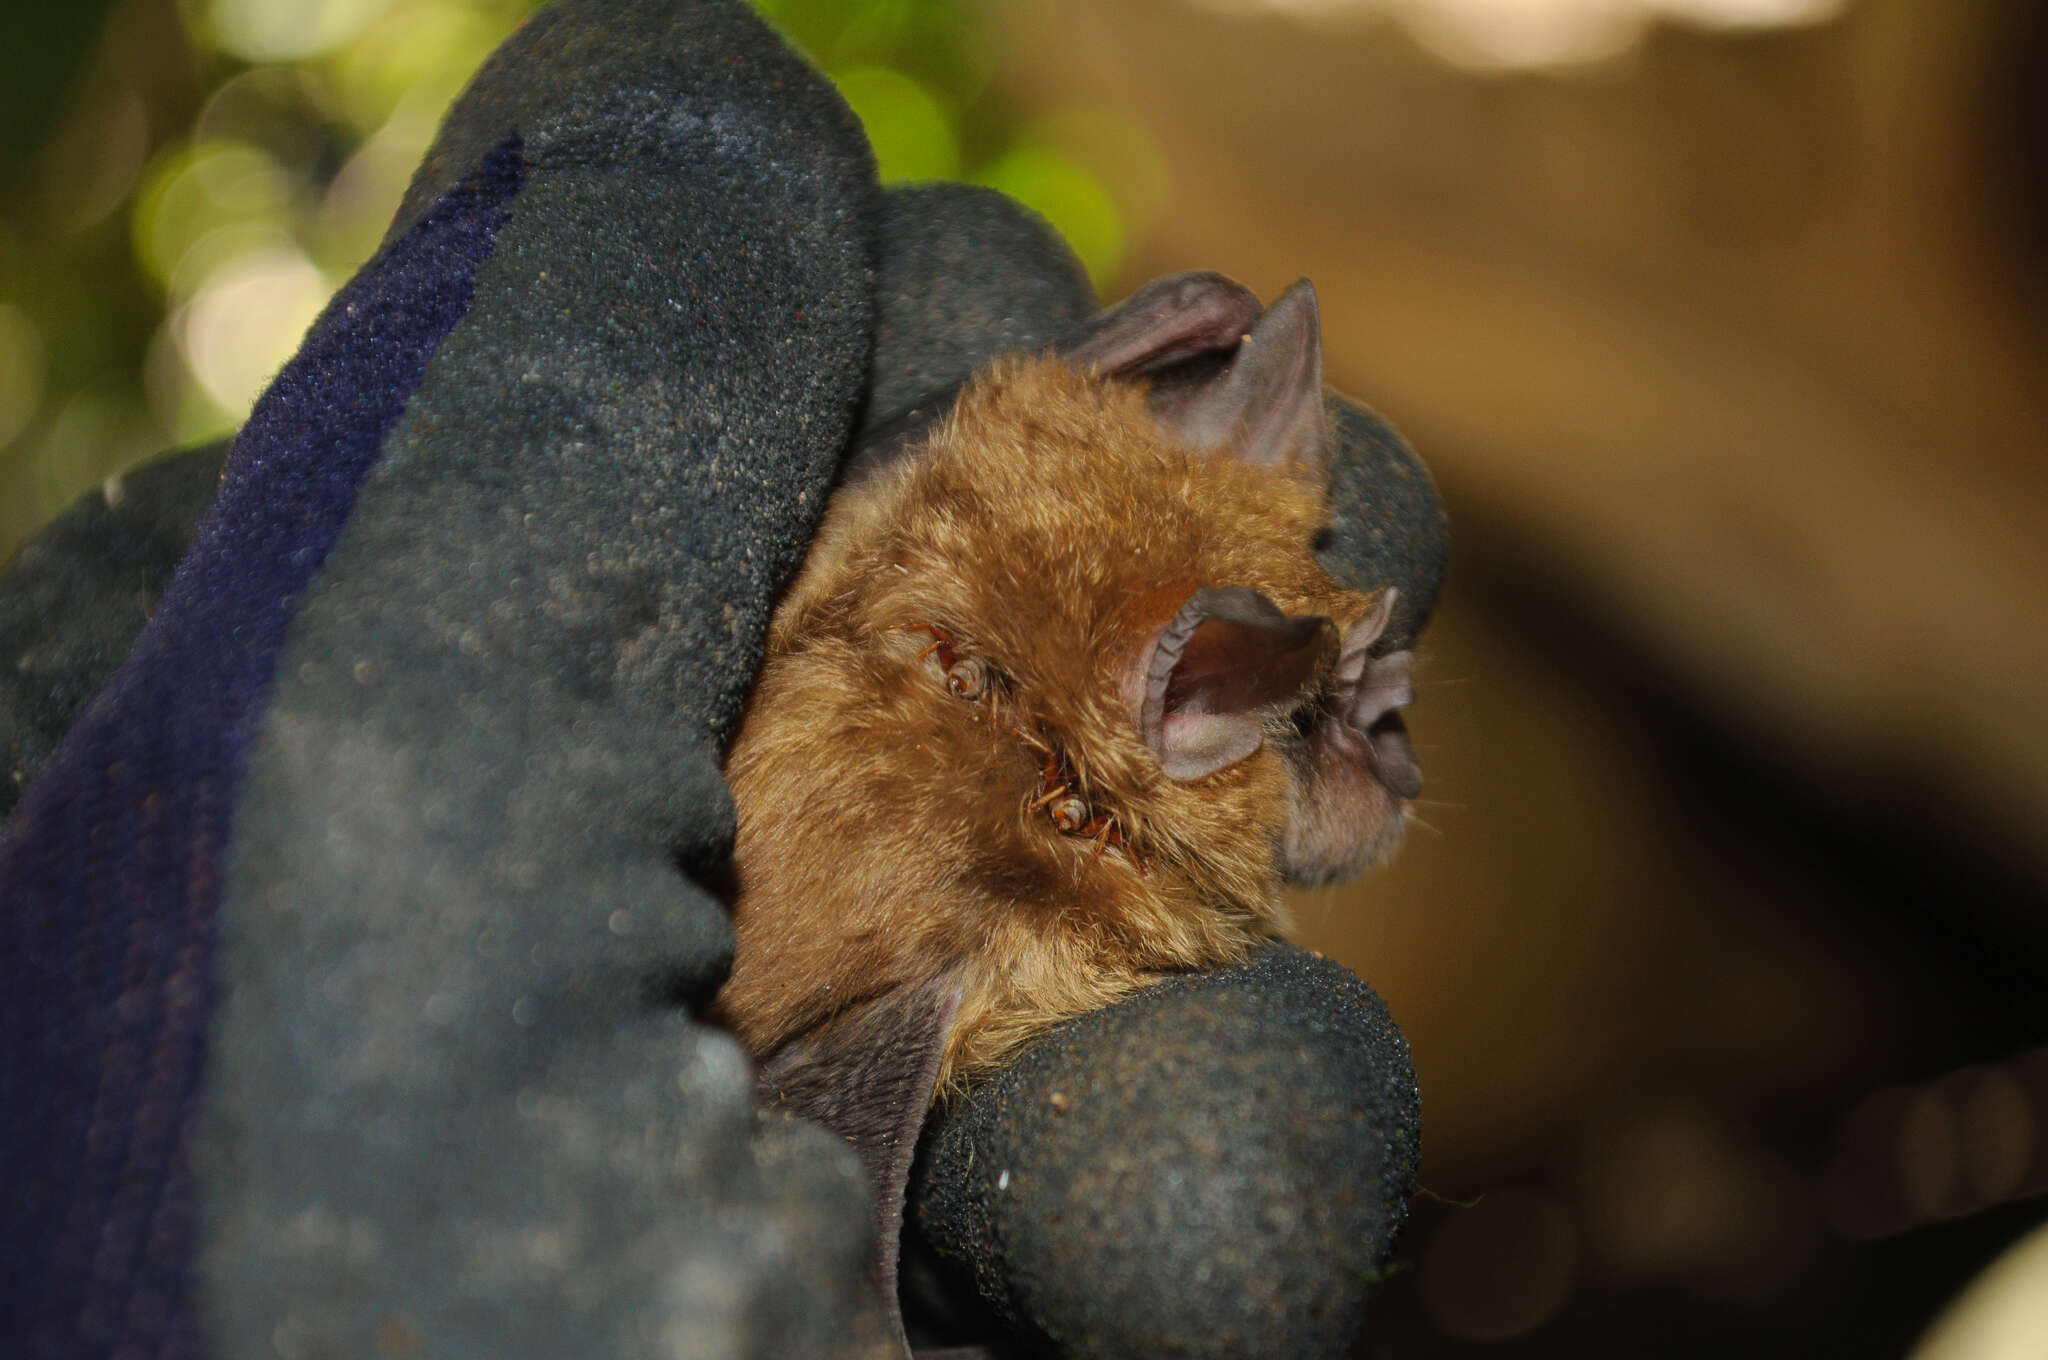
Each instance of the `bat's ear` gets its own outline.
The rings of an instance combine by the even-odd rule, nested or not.
[[[962,995],[950,978],[927,984],[902,986],[855,1005],[775,1051],[762,1064],[756,1092],[764,1107],[785,1109],[821,1125],[853,1144],[867,1172],[874,1198],[876,1253],[872,1272],[897,1341],[905,1343],[897,1291],[901,1231],[908,1177],[920,1134],[932,1103],[944,1051]]]
[[[1214,271],[1191,271],[1155,279],[1120,303],[1095,314],[1052,346],[1053,353],[1073,366],[1116,378],[1153,378],[1158,396],[1190,391],[1214,377],[1259,321],[1261,308],[1256,296],[1242,285]],[[955,402],[963,385],[957,381],[904,408],[872,421],[841,470],[840,489],[859,486],[919,447],[934,424]]]
[[[1243,339],[1227,367],[1192,383],[1164,384],[1155,389],[1155,406],[1163,426],[1193,448],[1225,450],[1254,465],[1275,469],[1290,468],[1326,485],[1329,476],[1330,442],[1324,403],[1319,313],[1312,285],[1305,278],[1290,286]]]
[[[1325,616],[1288,616],[1255,589],[1234,587],[1198,589],[1139,657],[1127,686],[1139,732],[1170,777],[1182,781],[1201,777],[1252,755],[1262,744],[1266,719],[1293,707],[1339,645],[1335,625]]]
[[[1205,356],[1226,354],[1240,344],[1260,316],[1258,298],[1242,285],[1214,271],[1192,271],[1155,279],[1117,305],[1098,313],[1054,348],[1067,363],[1108,376],[1128,378],[1151,375]]]

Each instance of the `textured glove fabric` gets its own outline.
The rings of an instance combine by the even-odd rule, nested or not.
[[[1274,943],[1234,968],[1176,978],[1058,1028],[958,1104],[929,1135],[912,1187],[911,1219],[924,1244],[1009,1322],[1062,1357],[1327,1360],[1346,1354],[1405,1216],[1419,1151],[1419,1094],[1407,1047],[1377,995],[1343,967],[1297,946]]]
[[[749,687],[772,594],[800,560],[869,369],[876,192],[860,129],[833,92],[738,4],[570,2],[542,12],[494,57],[454,114],[386,248],[334,302],[236,440],[220,495],[137,647],[5,824],[0,1002],[6,1133],[5,1301],[34,1354],[192,1354],[201,1336],[226,1355],[407,1343],[455,1354],[670,1350],[678,1326],[740,1354],[859,1354],[874,1333],[858,1289],[865,1217],[853,1160],[822,1136],[770,1178],[752,1153],[748,1066],[732,1042],[646,1001],[708,991],[730,955],[722,908],[683,871],[723,859],[732,824],[715,757]]]
[[[939,183],[893,187],[886,195],[882,239],[882,285],[877,317],[876,359],[867,411],[869,421],[890,417],[923,398],[952,389],[995,354],[1006,352],[1035,353],[1048,347],[1095,311],[1096,298],[1079,261],[1053,229],[999,192],[961,184]]]
[[[1391,584],[1399,590],[1392,615],[1374,651],[1383,654],[1409,646],[1426,624],[1440,597],[1448,558],[1448,526],[1443,507],[1426,467],[1405,440],[1375,412],[1349,397],[1331,392],[1326,407],[1338,452],[1332,466],[1331,517],[1327,541],[1319,548],[1318,559],[1327,572],[1354,589],[1369,591]]]
[[[225,443],[177,452],[111,479],[80,498],[18,551],[0,575],[0,820],[12,810],[31,774],[47,760],[93,697],[108,683],[156,608],[176,566],[192,546],[198,523],[217,495],[226,449]]]
[[[689,1016],[725,973],[731,937],[712,893],[733,829],[717,756],[749,689],[772,596],[795,568],[856,425],[953,385],[997,350],[1043,348],[1094,307],[1084,275],[1057,235],[995,193],[952,185],[875,192],[868,149],[838,97],[736,3],[565,0],[531,19],[459,100],[376,258],[332,305],[236,439],[216,498],[219,451],[191,451],[95,493],[26,550],[0,585],[0,645],[22,661],[0,686],[0,753],[23,800],[0,829],[0,1096],[5,1102],[0,1304],[34,1355],[352,1353],[858,1355],[883,1340],[864,1282],[865,1188],[849,1150],[807,1126],[754,1120],[745,1058]],[[1232,1110],[1237,1143],[1154,1149],[1194,1182],[1215,1175],[1243,1191],[1204,1223],[1182,1224],[1140,1179],[1119,1180],[1123,1217],[1067,1227],[1133,1253],[1120,1273],[1042,1224],[971,1177],[926,1179],[918,1220],[1003,1315],[1082,1354],[1131,1341],[1106,1321],[1199,1257],[1224,1295],[1265,1316],[1307,1299],[1329,1325],[1289,1334],[1192,1310],[1181,1321],[1312,1349],[1357,1322],[1359,1264],[1392,1240],[1412,1164],[1413,1078],[1385,1012],[1363,987],[1289,954],[1077,1021],[938,1131],[931,1168],[1048,1141],[1033,1184],[1116,1161],[1121,1123],[1029,1123],[1086,1066],[1095,1116],[1129,1090],[1162,1111]],[[1442,575],[1442,514],[1419,462],[1376,416],[1333,398],[1341,445],[1327,566],[1358,584],[1401,583],[1406,631],[1421,627]],[[1234,1213],[1263,1203],[1316,1228],[1262,1256],[1209,1251]],[[1206,1030],[1154,1022],[1190,997],[1236,1026],[1239,1061],[1219,1061]],[[1335,1124],[1274,1096],[1275,1075],[1341,1110]],[[1349,1218],[1299,1201],[1342,1191]],[[1288,1293],[1258,1294],[1278,1258]]]
[[[0,1226],[0,1276],[26,1291],[10,1315],[28,1320],[31,1351],[100,1350],[148,1337],[168,1353],[191,1352],[195,1340],[183,1266],[190,1257],[194,1201],[184,1133],[199,1087],[214,988],[214,941],[234,799],[295,604],[333,545],[365,474],[434,352],[466,308],[524,170],[514,137],[337,297],[312,341],[256,408],[203,542],[185,563],[136,650],[8,822],[0,850],[0,880],[10,888],[0,1002],[0,1106],[7,1109],[8,1218]],[[348,400],[337,413],[330,384],[337,366],[351,368]]]

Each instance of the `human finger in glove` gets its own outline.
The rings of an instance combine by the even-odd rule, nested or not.
[[[943,389],[991,351],[1055,340],[1089,306],[1057,244],[1016,213],[972,192],[879,195],[864,144],[843,106],[736,5],[566,3],[542,12],[489,63],[451,115],[383,249],[336,300],[236,439],[219,492],[143,632],[97,698],[75,718],[47,703],[29,726],[68,726],[0,832],[9,1200],[1,1275],[35,1354],[362,1349],[409,1337],[431,1347],[512,1354],[673,1351],[682,1335],[717,1352],[762,1355],[866,1354],[887,1345],[886,1321],[865,1284],[864,1188],[852,1158],[803,1126],[754,1123],[750,1073],[736,1046],[692,1019],[728,968],[725,910],[705,883],[718,883],[733,834],[718,763],[757,666],[773,593],[791,576],[860,415],[897,390]],[[1413,459],[1374,427],[1339,460],[1332,550],[1386,565],[1421,561],[1401,598],[1421,607],[1431,598],[1441,535]],[[8,600],[56,581],[91,581],[95,546],[178,531],[89,506],[16,565]],[[1374,1067],[1369,1103],[1408,1141],[1361,1134],[1350,1160],[1401,1176],[1412,1166],[1412,1075]],[[1275,997],[1280,1035],[1329,1034],[1333,1054],[1390,1028],[1361,999],[1351,1039],[1317,1019],[1314,1005],[1270,985],[1216,978],[1226,994]],[[1346,468],[1397,469],[1419,533],[1386,533],[1388,497],[1346,497]],[[1058,1337],[1063,1325],[1013,1280],[997,1309],[1014,1327]],[[1183,1075],[1175,1090],[1225,1094],[1232,1079],[1179,1063],[1146,1037],[1148,1062]],[[1283,1242],[1302,1276],[1336,1276],[1362,1297],[1353,1263]],[[1118,1050],[1118,1010],[1079,1045]],[[1399,1222],[1401,1199],[1379,1195],[1380,1241]],[[1372,534],[1346,540],[1347,510],[1378,515]],[[89,671],[119,648],[103,643],[71,659]],[[1353,1174],[1323,1149],[1311,1171]],[[1293,1117],[1245,1102],[1247,1120]]]

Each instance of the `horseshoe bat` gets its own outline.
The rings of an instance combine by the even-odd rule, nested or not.
[[[888,421],[849,463],[801,574],[772,618],[766,663],[725,766],[739,813],[732,973],[712,1008],[760,1060],[763,1096],[831,1126],[861,1150],[878,1193],[885,1299],[893,1299],[893,1242],[914,1142],[933,1098],[973,1081],[1057,1021],[1106,1005],[1170,972],[1232,964],[1281,926],[1283,880],[1324,881],[1354,872],[1392,850],[1420,778],[1397,711],[1411,701],[1409,652],[1375,655],[1395,594],[1346,589],[1315,562],[1330,472],[1316,300],[1305,280],[1264,311],[1250,292],[1217,274],[1160,279],[1041,357],[1003,356],[952,391]]]

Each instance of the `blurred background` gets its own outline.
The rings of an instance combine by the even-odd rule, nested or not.
[[[1431,462],[1452,517],[1454,557],[1412,720],[1429,785],[1402,857],[1358,887],[1300,897],[1300,934],[1377,985],[1412,1041],[1425,1099],[1424,1194],[1359,1356],[2044,1356],[2048,1339],[2048,383],[2048,6],[1999,0],[777,0],[762,7],[833,75],[870,128],[886,178],[968,178],[1009,190],[1062,228],[1109,297],[1158,272],[1217,267],[1270,296],[1302,274],[1320,289],[1331,381],[1383,409]],[[78,0],[9,6],[0,27],[0,557],[86,487],[158,451],[231,430],[331,290],[372,250],[447,100],[531,7],[525,0]]]

